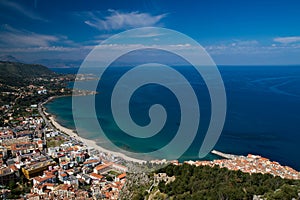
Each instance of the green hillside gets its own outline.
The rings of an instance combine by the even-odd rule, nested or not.
[[[300,180],[283,179],[280,177],[267,174],[250,174],[239,171],[232,171],[225,168],[202,166],[197,167],[192,165],[184,164],[179,166],[171,165],[158,170],[156,173],[164,173],[170,178],[166,183],[163,179],[154,181],[155,179],[153,173],[128,173],[126,177],[127,184],[124,188],[122,195],[120,199],[147,200],[152,200],[156,199],[163,200],[177,200],[181,199],[186,200],[198,200],[202,199],[213,200],[236,200],[261,199],[272,200],[276,199],[281,200],[289,200],[293,199],[298,200],[300,199]]]
[[[0,61],[0,83],[8,85],[22,85],[34,80],[34,79],[39,77],[48,78],[56,76],[56,74],[52,71],[46,67],[41,65],[35,64],[27,64],[15,62],[10,62]]]

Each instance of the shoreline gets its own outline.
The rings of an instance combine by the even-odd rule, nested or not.
[[[46,109],[43,105],[57,98],[69,96],[70,95],[67,95],[63,96],[56,96],[50,97],[44,102],[40,104],[42,108],[42,113],[49,117],[46,117],[51,124],[55,127],[55,129],[59,130],[66,135],[79,141],[83,143],[85,146],[94,148],[94,149],[112,156],[120,158],[125,161],[129,162],[133,162],[141,164],[143,164],[147,162],[147,160],[144,160],[135,158],[128,156],[123,153],[118,152],[110,150],[107,149],[100,146],[93,140],[87,139],[78,135],[75,130],[65,127],[58,122],[55,117],[56,116],[47,112],[46,113]],[[216,155],[220,157],[220,159],[232,159],[233,156],[244,156],[244,155],[223,153],[214,149],[210,153],[214,155]],[[195,161],[201,161],[197,159],[196,159]],[[150,162],[154,161],[156,160],[152,160]],[[183,162],[183,163],[187,161],[187,160]],[[290,165],[286,165],[284,166],[288,166]],[[297,168],[293,168],[291,169],[295,169]]]
[[[42,112],[47,116],[48,116],[50,123],[58,130],[64,133],[70,137],[82,142],[86,146],[94,148],[94,149],[120,158],[126,161],[139,163],[140,164],[148,162],[146,160],[142,160],[130,157],[122,153],[109,150],[102,147],[98,145],[97,144],[95,141],[79,136],[74,130],[63,126],[57,121],[54,115],[49,113],[45,111],[46,109],[43,105],[57,98],[62,96],[53,96],[55,97],[51,97],[46,101],[41,104],[42,108]]]

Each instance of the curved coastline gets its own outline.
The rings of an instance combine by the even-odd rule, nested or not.
[[[65,127],[66,126],[61,125],[55,116],[51,113],[46,112],[47,107],[46,109],[43,105],[57,98],[70,96],[71,95],[67,95],[63,96],[57,96],[51,97],[46,101],[45,102],[40,104],[42,107],[42,111],[46,116],[47,114],[47,120],[51,122],[51,123],[55,128],[55,129],[59,130],[69,136],[69,137],[81,142],[85,145],[89,147],[91,147],[100,152],[106,153],[109,157],[112,157],[119,158],[126,162],[145,163],[148,161],[146,160],[142,160],[143,158],[142,159],[134,158],[124,154],[125,153],[117,152],[112,150],[108,150],[108,149],[103,147],[96,142],[96,141],[79,136],[74,129]],[[224,157],[219,155],[218,157],[208,161],[206,162],[210,162],[213,160],[224,159]],[[199,161],[200,160],[193,160],[195,161],[188,160],[184,160],[183,163],[187,163],[185,162],[191,163]],[[242,154],[230,154],[230,155],[237,156]],[[211,152],[214,156],[218,155],[212,152]],[[243,154],[241,155],[246,155],[248,154]],[[291,165],[286,165],[289,166]]]
[[[115,156],[113,157],[118,157],[126,161],[139,163],[141,163],[139,164],[147,162],[144,160],[133,158],[126,155],[122,153],[109,150],[102,147],[98,145],[95,141],[87,139],[78,135],[74,130],[63,126],[58,122],[53,114],[46,112],[46,108],[43,106],[56,98],[62,97],[66,97],[64,96],[53,96],[55,97],[51,97],[47,100],[41,104],[42,108],[42,112],[46,115],[48,119],[55,128],[60,131],[66,134],[70,137],[79,141],[80,141],[87,146],[90,147],[95,148],[93,149]]]

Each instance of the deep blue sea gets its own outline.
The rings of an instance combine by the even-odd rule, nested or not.
[[[284,165],[288,165],[300,171],[300,66],[222,66],[218,67],[223,79],[226,91],[227,99],[227,113],[224,128],[217,144],[214,149],[228,153],[246,155],[249,153],[261,155]],[[170,91],[157,85],[149,85],[134,93],[131,104],[133,118],[137,124],[146,125],[149,121],[147,115],[147,111],[152,103],[158,103],[164,105],[171,117],[164,128],[164,134],[160,134],[160,138],[154,138],[145,142],[140,139],[136,139],[126,136],[119,130],[112,117],[111,113],[106,105],[107,97],[111,91],[116,81],[122,74],[126,68],[116,68],[107,74],[109,78],[105,78],[101,79],[105,87],[101,89],[96,97],[96,109],[99,122],[109,134],[107,136],[118,146],[134,152],[139,151],[147,152],[161,148],[167,141],[171,139],[179,124],[178,111],[178,103]],[[188,150],[180,159],[183,160],[198,159],[199,145],[208,126],[210,113],[210,105],[208,93],[204,83],[200,81],[193,71],[187,68],[181,68],[180,72],[190,79],[194,84],[194,88],[200,101],[201,119],[199,133],[191,146]],[[72,115],[72,97],[62,97],[50,102],[46,105],[47,111],[55,115],[58,121],[63,125],[70,128],[75,128]],[[102,146],[108,148],[112,148],[108,145],[104,144],[94,128],[89,126],[88,121],[89,120],[88,111],[81,110],[82,114],[82,123],[79,128],[84,135],[81,136],[94,140]],[[52,69],[60,73],[76,73],[77,69],[67,69]],[[150,95],[145,97],[141,94],[146,92]],[[149,146],[149,143],[154,144]]]

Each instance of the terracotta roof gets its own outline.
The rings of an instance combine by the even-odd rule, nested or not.
[[[54,175],[49,175],[51,176],[40,177],[36,177],[32,178],[39,182],[42,182],[55,177]]]
[[[92,160],[88,160],[83,163],[84,164],[89,164],[99,162],[99,160],[95,159],[90,159]]]
[[[52,187],[56,185],[53,183],[44,183],[45,186]]]
[[[118,174],[117,178],[121,179],[126,177],[126,173],[123,173],[119,175]]]
[[[14,165],[10,165],[9,167],[14,171],[18,171],[17,167]]]
[[[102,179],[103,177],[104,176],[94,173],[92,173],[90,174],[91,178]]]
[[[66,184],[60,184],[57,188],[57,190],[70,190],[68,189],[72,187]]]
[[[98,171],[106,168],[112,165],[112,163],[108,163],[106,164],[102,164],[95,167],[96,170]]]
[[[73,148],[71,147],[69,148],[67,148],[66,151],[73,151]]]

